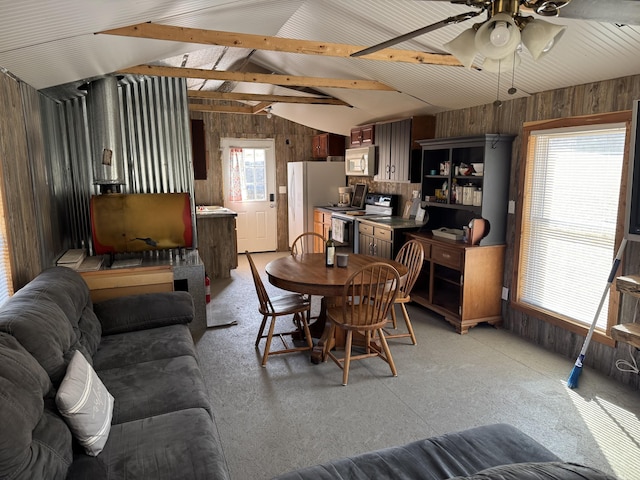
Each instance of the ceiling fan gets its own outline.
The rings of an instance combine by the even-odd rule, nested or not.
[[[521,8],[542,17],[557,16],[614,22],[613,16],[620,18],[620,23],[640,24],[640,0],[617,0],[613,2],[597,0],[579,0],[570,5],[571,0],[447,0],[454,4],[466,5],[479,10],[462,13],[353,53],[351,57],[360,57],[408,40],[451,24],[457,24],[486,13],[488,17],[483,22],[477,23],[454,39],[442,46],[470,69],[477,54],[485,56],[482,69],[495,72],[515,68],[519,63],[518,50],[524,45],[536,61],[548,53],[564,33],[566,26],[553,24],[530,15],[523,15]]]

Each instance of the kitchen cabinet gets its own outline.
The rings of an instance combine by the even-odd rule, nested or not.
[[[505,245],[493,245],[489,246],[469,245],[462,242],[437,238],[428,233],[406,233],[407,240],[416,239],[423,245],[425,253],[424,263],[411,295],[413,301],[441,315],[455,328],[457,333],[463,334],[482,321],[498,327],[502,323],[501,308],[501,300],[504,265]]]
[[[435,116],[418,116],[391,122],[380,123],[376,124],[376,144],[378,148],[378,154],[379,166],[374,179],[380,182],[409,182],[411,178],[411,164],[412,150],[421,148],[417,141],[432,138],[435,133]]]
[[[434,229],[444,227],[461,229],[472,218],[483,218],[488,220],[490,228],[487,236],[481,241],[481,245],[501,244],[505,242],[508,201],[509,180],[513,135],[487,134],[479,136],[424,140],[418,142],[422,148],[421,183],[421,191],[430,216],[430,227]],[[484,172],[466,175],[466,170],[460,166],[480,163]],[[475,204],[463,195],[464,190],[468,192],[479,191]]]
[[[359,253],[369,255],[376,256],[389,259],[393,258],[393,230],[380,226],[368,224],[362,222],[358,222],[359,242]]]
[[[230,278],[232,269],[238,268],[236,216],[235,212],[231,214],[196,214],[196,222],[198,237],[198,249],[205,267],[206,274],[212,279]]]
[[[375,125],[370,124],[352,128],[350,134],[350,146],[352,147],[369,146],[375,144]]]
[[[329,231],[331,228],[331,212],[326,212],[322,210],[318,209],[314,209],[314,232],[315,232],[323,236],[323,238],[328,239],[329,235]],[[320,239],[314,239],[314,253],[322,253],[324,250],[324,245],[320,244]]]
[[[329,156],[340,156],[344,157],[345,153],[346,137],[330,133],[322,133],[314,136],[312,140],[312,158],[325,158]]]

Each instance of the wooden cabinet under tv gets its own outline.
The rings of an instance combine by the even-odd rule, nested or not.
[[[467,333],[469,329],[483,322],[496,326],[502,323],[501,300],[504,265],[505,245],[492,245],[488,246],[470,245],[462,242],[437,238],[428,233],[406,233],[407,240],[416,239],[423,245],[425,253],[423,268],[411,294],[411,300],[441,315],[461,334]]]

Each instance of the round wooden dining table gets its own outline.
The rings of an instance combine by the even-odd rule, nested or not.
[[[270,283],[278,288],[303,294],[323,296],[319,317],[310,327],[312,336],[319,339],[311,354],[311,359],[314,364],[326,360],[326,353],[335,345],[335,339],[329,338],[329,330],[326,320],[326,311],[327,303],[332,304],[337,297],[342,297],[344,286],[351,275],[366,265],[376,262],[383,262],[392,265],[398,272],[402,280],[407,275],[407,268],[394,260],[379,257],[360,254],[349,254],[347,267],[326,267],[324,253],[307,253],[303,254],[283,256],[268,263],[265,268]]]

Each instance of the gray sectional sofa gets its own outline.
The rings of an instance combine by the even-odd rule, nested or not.
[[[212,414],[207,391],[199,367],[194,343],[187,325],[193,317],[193,301],[187,292],[156,293],[119,298],[92,305],[87,285],[77,272],[63,267],[54,267],[45,271],[20,290],[0,308],[0,478],[21,479],[228,479],[229,475]],[[70,409],[59,408],[63,393],[77,396]],[[92,428],[91,421],[104,427],[89,434],[75,432],[75,428]],[[110,398],[112,402],[111,418],[95,413],[108,407]],[[85,365],[74,377],[69,366],[73,358],[73,365]],[[86,364],[91,365],[98,377],[90,376]],[[89,446],[98,447],[99,453],[88,454]]]
[[[511,425],[496,424],[483,426],[417,441],[404,445],[334,460],[323,464],[307,467],[278,476],[272,480],[442,480],[448,479],[455,480],[616,480],[605,473],[593,468],[563,461],[532,438]]]
[[[191,334],[187,326],[193,317],[193,301],[187,292],[158,293],[118,298],[92,305],[86,283],[76,271],[57,266],[42,273],[0,307],[0,479],[48,479],[167,479],[229,479],[229,473],[221,447]],[[562,462],[557,456],[512,426],[501,424],[480,427],[312,466],[278,476],[276,480],[439,480],[443,479],[506,480],[612,480],[609,476],[588,467]]]

